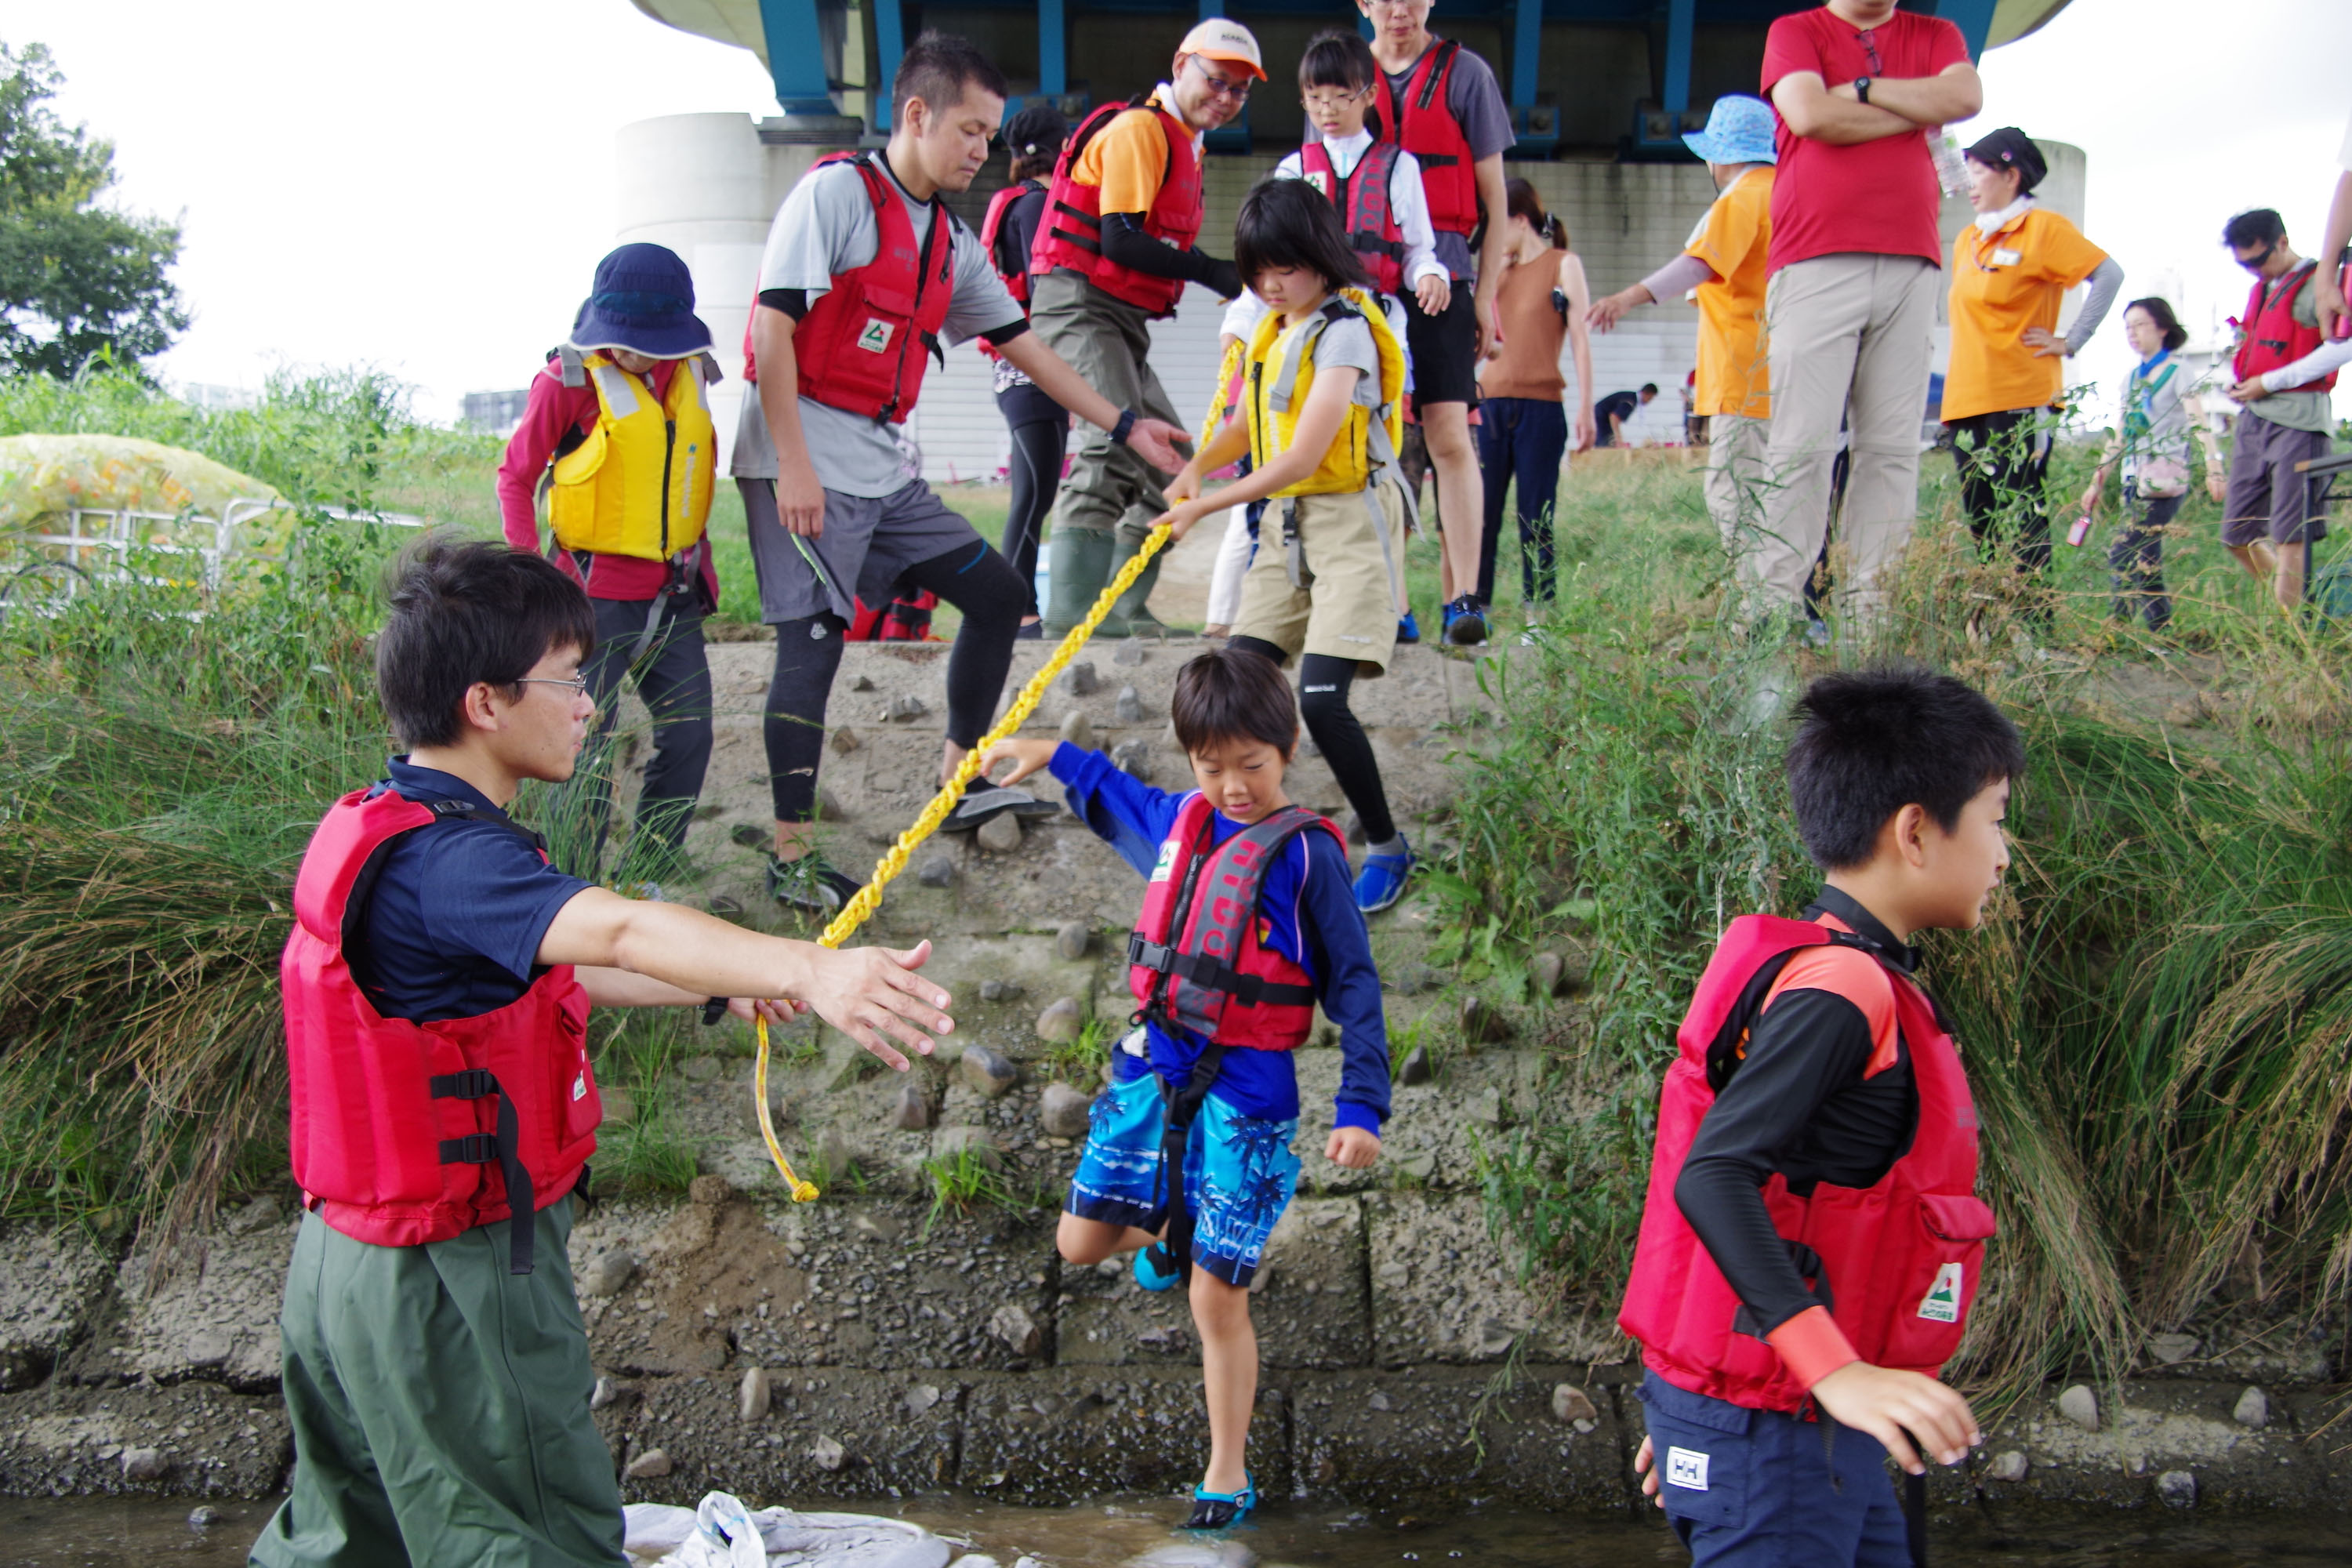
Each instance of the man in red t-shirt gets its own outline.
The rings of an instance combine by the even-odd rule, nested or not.
[[[1927,136],[1979,112],[1983,91],[1960,31],[1951,21],[1900,12],[1895,0],[1831,0],[1820,8],[1780,17],[1769,30],[1760,88],[1780,112],[1766,309],[1773,411],[1765,533],[1741,575],[1756,586],[1748,615],[1796,616],[1822,542],[1841,418],[1851,416],[1851,468],[1841,525],[1849,559],[1843,585],[1857,609],[1872,608],[1880,574],[1907,542],[1916,511],[1918,432],[1924,416],[1940,269],[1939,191]]]

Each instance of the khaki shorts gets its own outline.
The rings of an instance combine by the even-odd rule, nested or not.
[[[1269,502],[1260,526],[1260,546],[1242,584],[1241,606],[1232,634],[1274,644],[1293,658],[1303,653],[1356,660],[1366,675],[1382,673],[1392,654],[1399,619],[1395,574],[1402,565],[1404,507],[1402,489],[1394,482],[1383,482],[1370,492],[1281,498]],[[1298,542],[1297,583],[1286,534],[1295,531]]]

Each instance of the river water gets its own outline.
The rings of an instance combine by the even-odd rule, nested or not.
[[[1457,1563],[1483,1568],[1645,1568],[1689,1561],[1669,1532],[1657,1521],[1559,1516],[1498,1509],[1416,1518],[1273,1505],[1233,1538],[1257,1554],[1263,1568],[1387,1568]],[[2101,1568],[2231,1568],[2251,1563],[2284,1568],[2339,1568],[2352,1561],[2352,1520],[2336,1518],[2003,1511],[1996,1518],[1979,1513],[1937,1521],[1930,1540],[1936,1568],[2034,1568],[2060,1564]],[[33,1568],[234,1568],[274,1507],[274,1502],[215,1502],[211,1524],[192,1526],[190,1500],[71,1498],[58,1500],[0,1499],[0,1563]],[[1024,1509],[951,1494],[908,1500],[893,1510],[1009,1564],[1025,1552],[1057,1568],[1119,1568],[1140,1554],[1186,1540],[1174,1529],[1185,1506],[1172,1499],[1127,1498],[1066,1510]]]

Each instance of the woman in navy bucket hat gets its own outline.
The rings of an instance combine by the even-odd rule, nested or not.
[[[541,548],[535,495],[547,499],[548,554],[588,593],[596,616],[597,650],[582,670],[599,706],[598,726],[558,808],[554,849],[568,871],[597,879],[610,801],[609,739],[623,677],[632,677],[654,720],[654,754],[647,765],[620,885],[643,896],[659,896],[655,878],[674,874],[712,752],[711,689],[701,622],[718,605],[718,584],[706,531],[719,458],[707,387],[719,378],[708,327],[695,314],[692,274],[679,256],[661,245],[636,243],[617,247],[602,260],[567,341],[532,380],[526,411],[500,466],[498,485],[504,534],[515,550]]]
[[[712,349],[709,329],[694,313],[694,288],[690,268],[674,251],[655,243],[632,243],[612,251],[597,265],[592,294],[582,304],[573,325],[569,345],[582,351],[620,349],[657,360],[676,360]]]
[[[1706,422],[1708,508],[1726,549],[1738,561],[1751,562],[1761,518],[1763,470],[1769,442],[1770,398],[1763,321],[1775,169],[1777,117],[1769,103],[1736,93],[1717,99],[1705,130],[1683,135],[1688,147],[1706,162],[1719,193],[1679,255],[1648,278],[1595,303],[1587,315],[1592,331],[1606,332],[1631,309],[1692,292],[1701,315],[1693,414]]]

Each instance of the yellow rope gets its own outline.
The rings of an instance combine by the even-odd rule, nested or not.
[[[1205,449],[1226,420],[1229,405],[1226,401],[1227,392],[1246,350],[1243,341],[1236,339],[1225,348],[1216,377],[1210,407],[1200,436],[1201,449]]]
[[[837,950],[877,909],[884,887],[902,872],[913,849],[938,829],[957,805],[965,788],[979,774],[984,755],[992,745],[1016,733],[1043,700],[1049,687],[1171,536],[1164,523],[1150,531],[1139,550],[1113,576],[1087,613],[1014,699],[1003,719],[967,752],[950,779],[878,860],[869,879],[821,934],[819,942]],[[768,1025],[763,1016],[756,1023],[758,1047],[755,1087],[757,1118],[768,1152],[796,1202],[810,1202],[819,1195],[817,1187],[795,1174],[782,1151],[772,1127],[766,1085],[770,1050]]]

